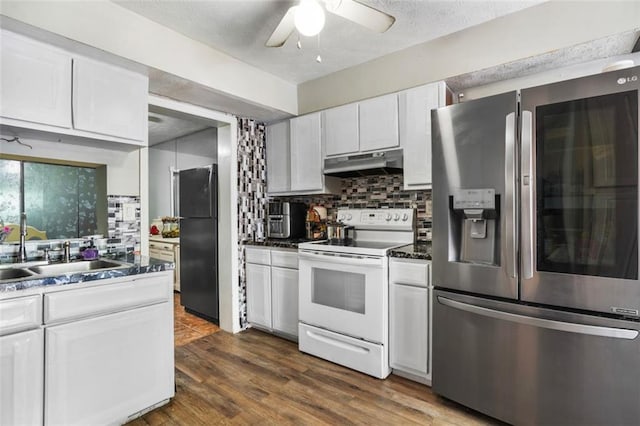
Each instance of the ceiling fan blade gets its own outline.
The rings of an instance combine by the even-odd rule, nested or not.
[[[394,17],[376,9],[353,0],[326,0],[327,11],[352,21],[365,27],[377,32],[382,33],[386,31],[392,26],[395,21]]]
[[[294,19],[295,11],[297,6],[292,6],[294,7],[289,8],[284,16],[265,44],[266,47],[280,47],[284,45],[284,44],[295,28],[295,24]]]

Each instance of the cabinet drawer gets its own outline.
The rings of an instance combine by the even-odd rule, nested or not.
[[[45,294],[44,299],[44,320],[45,324],[71,319],[91,316],[129,309],[129,308],[167,301],[171,299],[172,280],[171,275],[166,272],[161,275],[134,279],[129,281],[82,289],[77,289]]]
[[[252,263],[257,264],[270,265],[271,261],[270,250],[267,248],[245,247],[245,257],[246,263]]]
[[[173,250],[171,251],[160,250],[152,248],[150,248],[149,252],[149,256],[153,258],[169,262],[175,262],[174,254]]]
[[[428,274],[429,268],[429,262],[418,260],[397,260],[392,258],[390,259],[389,268],[390,282],[413,285],[423,287],[429,287],[429,278]]]
[[[5,335],[21,331],[39,327],[42,323],[41,295],[33,295],[31,296],[22,297],[0,301],[0,335]]]
[[[272,250],[271,253],[271,266],[281,267],[285,268],[298,269],[298,255],[297,251]]]
[[[149,243],[149,248],[154,250],[161,251],[166,251],[173,252],[174,246],[173,244],[169,243],[163,243],[159,242],[151,241]]]

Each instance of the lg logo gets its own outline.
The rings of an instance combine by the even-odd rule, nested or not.
[[[617,81],[618,84],[621,85],[625,84],[629,82],[634,82],[638,81],[638,76],[634,76],[636,75],[629,77],[620,77]]]

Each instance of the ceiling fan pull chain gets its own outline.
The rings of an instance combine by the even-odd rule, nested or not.
[[[298,49],[302,49],[302,44],[300,38],[300,33],[298,33],[298,39],[296,45]]]
[[[318,34],[317,37],[317,49],[318,53],[316,57],[316,62],[321,64],[322,60],[320,53],[320,34]]]

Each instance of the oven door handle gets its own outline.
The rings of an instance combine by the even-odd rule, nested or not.
[[[347,265],[362,266],[369,266],[382,268],[384,265],[383,258],[379,258],[357,255],[331,254],[327,253],[299,251],[298,256],[300,260],[317,261],[321,261]]]

